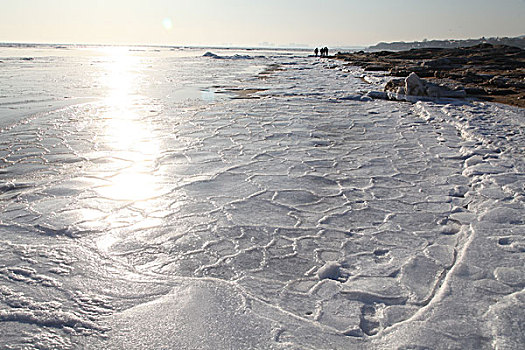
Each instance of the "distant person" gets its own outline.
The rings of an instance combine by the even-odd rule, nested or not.
[[[326,56],[330,55],[328,54],[329,50],[328,47],[325,47],[324,50],[325,56]]]
[[[315,48],[314,53],[316,57],[318,56],[318,52],[319,52],[318,48]]]
[[[324,55],[324,48],[321,48],[320,51],[320,56],[323,57]]]

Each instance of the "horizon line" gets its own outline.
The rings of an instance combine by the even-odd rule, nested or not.
[[[315,48],[317,46],[298,46],[290,45],[288,46],[284,45],[266,46],[258,44],[254,45],[228,45],[224,44],[206,45],[196,44],[180,45],[158,44],[120,44],[98,43],[64,43],[56,42],[58,43],[44,42],[28,42],[6,41],[0,41],[0,46],[17,45],[31,45],[54,46],[73,46],[96,47],[146,47],[169,48],[199,48],[222,49],[262,49],[285,50],[310,50]],[[329,45],[333,48],[365,48],[371,45]]]

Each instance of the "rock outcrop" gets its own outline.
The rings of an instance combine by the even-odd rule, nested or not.
[[[414,82],[412,94],[424,96],[433,96],[437,94],[442,97],[464,93],[467,97],[471,97],[525,107],[525,50],[515,47],[501,45],[481,44],[477,46],[445,49],[435,48],[414,49],[406,51],[394,52],[387,51],[371,52],[338,53],[335,57],[346,61],[351,65],[362,67],[366,71],[384,71],[395,77],[406,78],[412,73],[428,81],[423,91],[418,91],[418,83]],[[404,78],[391,83],[388,91],[395,91],[404,84]],[[441,87],[436,90],[435,86]]]

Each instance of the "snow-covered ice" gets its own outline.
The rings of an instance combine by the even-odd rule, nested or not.
[[[277,52],[213,51],[220,61],[203,55],[205,51],[148,51],[33,48],[1,48],[0,53],[0,251],[0,342],[7,349],[519,349],[525,345],[525,238],[525,111],[519,108],[474,101],[421,101],[413,103],[370,99],[367,95],[384,78],[380,76],[363,79],[363,71],[337,62]],[[232,91],[251,91],[232,99]]]

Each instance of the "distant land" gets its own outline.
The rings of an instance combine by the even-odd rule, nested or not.
[[[396,51],[400,51],[413,49],[432,48],[447,48],[468,47],[486,43],[494,45],[502,45],[518,47],[525,50],[525,35],[517,37],[500,37],[472,39],[458,40],[453,39],[445,40],[427,40],[411,42],[395,42],[389,43],[381,42],[373,46],[368,47],[366,51],[380,51],[385,50]]]

